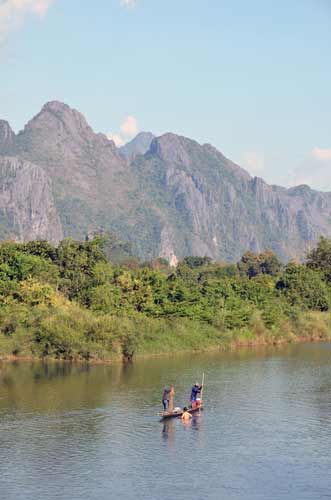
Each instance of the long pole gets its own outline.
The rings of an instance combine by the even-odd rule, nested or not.
[[[204,383],[205,375],[203,371],[202,382],[201,397],[201,405],[203,401],[203,395]]]
[[[170,397],[168,411],[170,413],[172,413],[174,409],[174,397],[175,393],[174,386],[171,386]]]

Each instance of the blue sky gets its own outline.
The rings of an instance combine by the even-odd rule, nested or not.
[[[318,188],[331,191],[331,0],[93,0],[0,0],[0,118],[7,119],[17,131],[49,100],[61,100],[81,111],[95,130],[129,139],[137,130],[149,130],[158,135],[170,131],[215,145],[228,157],[270,182],[286,185],[306,182]]]

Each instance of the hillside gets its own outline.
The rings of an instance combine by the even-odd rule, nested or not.
[[[321,235],[331,236],[331,194],[315,191],[304,185],[290,189],[267,185],[261,178],[253,178],[244,170],[229,160],[210,144],[201,145],[194,141],[171,133],[155,138],[151,134],[143,135],[125,149],[119,149],[104,134],[95,134],[81,113],[60,102],[50,102],[16,135],[6,121],[0,121],[0,150],[1,184],[0,209],[1,218],[0,238],[14,238],[21,241],[44,237],[54,243],[66,236],[82,239],[100,229],[114,232],[123,240],[132,244],[134,252],[143,259],[163,256],[175,262],[187,255],[204,255],[228,261],[236,260],[248,249],[259,252],[268,247],[276,252],[282,260],[303,256],[307,249],[313,246]],[[30,180],[22,182],[13,172],[20,168]]]

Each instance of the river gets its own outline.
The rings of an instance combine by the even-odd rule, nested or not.
[[[305,344],[270,349],[140,360],[129,366],[80,365],[28,362],[1,363],[0,370],[0,497],[7,500],[50,500],[167,499],[306,500],[331,498],[331,344]],[[188,423],[176,420],[165,423],[159,422],[160,400],[163,386],[175,383],[177,404],[187,402],[192,384],[204,373],[206,378],[203,413]]]

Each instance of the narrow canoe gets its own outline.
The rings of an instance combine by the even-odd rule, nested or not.
[[[163,412],[160,414],[163,420],[164,419],[180,417],[183,413],[183,410],[177,410],[179,411],[169,412]],[[187,411],[192,414],[193,414],[200,411],[201,410],[203,410],[203,406],[201,405],[198,406],[193,408],[189,408]]]

